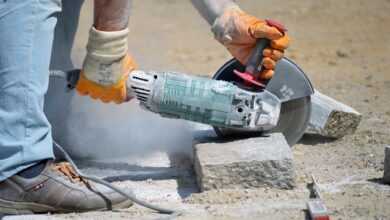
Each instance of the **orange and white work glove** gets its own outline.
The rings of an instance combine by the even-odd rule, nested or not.
[[[262,62],[263,70],[260,74],[260,79],[269,79],[273,76],[276,62],[282,58],[284,54],[284,50],[288,47],[290,41],[288,36],[282,33],[275,27],[268,26],[266,22],[248,14],[241,10],[238,6],[234,5],[226,8],[222,14],[217,18],[212,26],[212,30],[216,39],[227,48],[228,51],[239,61],[244,65],[247,63],[250,56],[256,45],[257,39],[264,38],[271,40],[270,46],[264,50],[263,55],[264,57]]]
[[[94,99],[99,99],[104,102],[110,102],[112,101],[118,104],[129,100],[131,97],[127,97],[126,82],[129,73],[137,67],[134,61],[128,53],[128,46],[127,39],[129,31],[130,30],[126,29],[119,31],[114,31],[110,32],[100,31],[92,27],[90,31],[89,40],[87,46],[87,53],[76,89],[82,95],[88,95]]]

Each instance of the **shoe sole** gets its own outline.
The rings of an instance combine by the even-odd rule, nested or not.
[[[100,211],[104,211],[108,210],[107,208],[87,210],[70,210],[58,208],[42,204],[29,202],[16,202],[4,200],[0,199],[0,214],[15,215],[21,215],[39,213],[64,213],[77,212]],[[112,209],[122,209],[131,207],[133,205],[133,201],[128,200],[123,201],[123,202],[113,205]]]

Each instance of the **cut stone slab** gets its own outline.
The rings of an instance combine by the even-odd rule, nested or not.
[[[284,189],[292,189],[295,185],[295,176],[293,164],[293,155],[290,147],[281,133],[273,133],[266,137],[260,137],[221,143],[220,142],[196,144],[194,147],[194,166],[197,177],[198,184],[201,191],[205,191],[214,189],[251,188],[268,187],[272,187]]]
[[[384,171],[383,182],[386,183],[390,184],[390,146],[386,146],[388,147],[385,147],[385,152],[384,167]]]
[[[323,94],[318,91],[316,91],[311,97],[312,106],[312,110],[308,128],[307,127],[306,133],[313,134],[317,134],[325,137],[334,138],[339,138],[344,136],[355,132],[361,120],[362,115],[354,109],[334,99]]]

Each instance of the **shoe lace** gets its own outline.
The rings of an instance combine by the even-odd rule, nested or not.
[[[79,182],[87,184],[87,181],[79,175],[77,174],[73,168],[70,163],[66,162],[62,162],[54,164],[54,169],[60,172],[65,176],[68,177],[71,182],[76,183],[74,182]]]

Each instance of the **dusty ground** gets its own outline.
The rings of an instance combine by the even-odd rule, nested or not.
[[[154,202],[182,207],[191,212],[177,219],[304,219],[305,215],[303,211],[308,194],[306,187],[309,175],[314,173],[319,180],[325,201],[330,211],[332,219],[390,219],[390,187],[380,183],[383,172],[384,146],[390,143],[390,58],[390,0],[325,0],[319,1],[303,0],[295,1],[273,0],[247,0],[239,2],[243,9],[260,17],[272,17],[285,23],[293,40],[287,56],[295,60],[307,74],[317,89],[355,108],[363,114],[363,119],[356,133],[338,140],[317,139],[312,137],[305,137],[294,149],[298,188],[291,191],[281,191],[268,189],[237,191],[216,191],[197,194],[190,173],[186,169],[177,171],[175,178],[168,178],[163,169],[160,180],[152,181],[141,178],[136,182],[121,180],[119,185],[136,186],[140,196]],[[230,56],[219,44],[214,41],[207,25],[190,5],[189,1],[175,0],[158,1],[148,0],[135,0],[131,21],[130,48],[142,69],[173,70],[211,76]],[[112,212],[47,216],[65,219],[103,219],[107,218],[120,219],[159,219],[165,216],[152,214],[137,207],[119,212]],[[75,53],[81,54],[90,19],[85,13],[81,21],[81,27]],[[122,166],[121,172],[127,172]],[[85,10],[91,9],[86,5]]]

